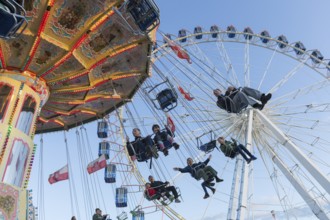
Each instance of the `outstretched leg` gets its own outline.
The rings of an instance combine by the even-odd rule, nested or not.
[[[245,161],[249,163],[250,161],[250,160],[244,152],[240,146],[239,144],[237,147],[237,150],[241,155],[244,159]]]
[[[236,147],[238,147],[238,149],[242,149],[250,158],[252,160],[256,160],[257,159],[244,145],[240,144]]]
[[[253,98],[258,100],[261,101],[261,99],[262,93],[258,90],[251,88],[247,87],[243,87],[241,91],[247,95],[253,97]]]
[[[209,197],[209,195],[207,191],[206,186],[207,185],[206,181],[203,181],[201,185],[202,185],[203,191],[204,189],[205,194],[203,198],[205,199]]]
[[[205,184],[205,186],[211,190],[213,194],[215,193],[216,189],[212,187],[208,184]]]

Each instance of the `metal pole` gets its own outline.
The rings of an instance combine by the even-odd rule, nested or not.
[[[321,171],[314,165],[310,159],[303,154],[300,150],[283,132],[270,120],[260,111],[256,110],[257,114],[266,127],[268,127],[277,138],[279,142],[289,150],[295,157],[315,179],[327,192],[329,195],[330,193],[330,183],[327,177],[323,175]]]
[[[235,168],[233,176],[232,184],[231,193],[228,210],[227,216],[227,220],[232,220],[236,219],[237,209],[239,194],[239,184],[241,175],[242,167],[243,160],[241,156],[237,156],[236,159]]]
[[[242,176],[240,184],[240,196],[238,210],[237,219],[240,220],[244,220],[245,216],[246,216],[247,206],[247,198],[248,190],[249,178],[248,165],[244,160],[242,168]],[[246,148],[250,151],[251,151],[252,139],[252,132],[253,118],[253,114],[254,110],[252,108],[248,109],[248,124],[246,132]]]

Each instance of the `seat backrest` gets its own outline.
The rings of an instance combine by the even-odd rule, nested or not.
[[[17,21],[14,15],[6,11],[2,8],[0,8],[0,36],[5,38],[9,38],[11,33],[14,29],[17,24]]]
[[[204,152],[207,153],[208,153],[214,150],[215,147],[216,149],[216,140],[213,140],[209,142],[200,146],[199,149]]]
[[[237,113],[237,108],[234,102],[231,98],[227,96],[226,98],[225,96],[226,110],[230,113]]]

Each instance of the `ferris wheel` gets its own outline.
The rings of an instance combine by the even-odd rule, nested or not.
[[[166,118],[170,115],[176,127],[175,140],[181,145],[178,150],[170,149],[168,157],[161,153],[149,163],[133,161],[127,154],[127,162],[134,166],[135,180],[129,181],[128,188],[143,184],[148,181],[148,176],[152,175],[157,179],[170,182],[179,188],[184,202],[179,204],[171,203],[164,205],[160,200],[154,200],[155,205],[146,200],[135,205],[140,212],[151,207],[155,209],[154,215],[159,216],[167,215],[171,219],[204,219],[211,213],[223,213],[217,218],[226,219],[246,219],[262,217],[288,219],[299,219],[303,208],[305,215],[320,219],[329,219],[329,165],[327,158],[330,140],[328,134],[330,121],[329,117],[330,103],[325,94],[329,94],[329,61],[324,58],[319,50],[307,50],[302,42],[290,43],[284,35],[272,37],[267,30],[255,35],[250,27],[238,32],[233,25],[222,31],[218,26],[212,26],[208,31],[198,26],[191,32],[183,29],[179,31],[178,36],[160,33],[165,40],[157,43],[153,53],[152,76],[143,84],[135,97],[127,102],[120,118],[123,136],[131,136],[131,129],[138,127],[145,136],[152,133],[152,124],[166,124]],[[238,88],[250,87],[265,93],[271,93],[272,97],[261,110],[247,105],[235,114],[216,106],[216,98],[213,94],[213,90],[218,88],[224,91],[230,86]],[[190,157],[197,161],[206,160],[205,154],[214,156],[210,163],[226,181],[218,184],[216,193],[207,200],[203,200],[199,183],[188,175],[173,171],[173,167],[186,166],[186,158]],[[202,150],[200,145],[214,141],[220,136],[237,139],[259,158],[251,163],[246,163],[240,155],[233,159],[226,157],[217,147]],[[229,206],[219,212],[221,206]],[[199,207],[190,211],[189,207]],[[164,105],[164,96],[168,103]]]

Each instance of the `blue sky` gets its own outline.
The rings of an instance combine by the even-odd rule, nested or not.
[[[210,26],[216,24],[222,29],[232,24],[240,31],[249,26],[256,34],[266,29],[273,37],[284,34],[290,42],[302,41],[308,49],[319,49],[325,58],[330,58],[330,30],[327,25],[330,20],[329,8],[330,4],[327,0],[303,1],[296,0],[288,1],[281,0],[277,1],[264,1],[260,0],[242,1],[235,0],[231,1],[211,0],[200,1],[174,0],[156,0],[161,12],[161,25],[159,29],[163,32],[176,34],[181,27],[192,31],[195,26],[201,26],[208,30]],[[47,182],[48,175],[66,164],[66,157],[64,140],[62,132],[44,134],[44,165],[43,169],[44,175],[45,219],[70,219],[72,215],[70,207],[71,206],[68,182],[62,182],[52,185]],[[199,186],[187,175],[182,177],[178,184],[183,191],[184,205],[176,205],[172,207],[183,215],[188,215],[187,219],[200,219],[203,215],[205,220],[218,219],[225,219],[227,206],[226,196],[219,193],[212,203],[211,209],[207,209],[209,202],[202,199],[202,193],[198,190]],[[115,214],[113,206],[114,200],[111,189],[105,189],[106,185],[102,183],[103,179],[103,170],[93,176],[99,179],[102,185],[100,191],[106,195],[106,208],[101,201],[99,207],[109,212],[114,220]],[[38,160],[36,158],[29,185],[34,191],[34,203],[37,204],[38,178]],[[77,159],[75,128],[67,136],[73,164]],[[96,157],[99,140],[96,137],[96,123],[86,125],[92,144],[95,148],[95,153],[92,157]],[[219,192],[221,187],[230,188],[231,170],[225,170],[223,164],[217,170],[223,172],[226,178],[224,184],[219,186]],[[256,185],[261,187],[257,190],[266,191],[268,182],[264,183],[262,174],[256,176]],[[84,193],[78,190],[81,180],[78,176],[79,167],[74,165],[77,171],[74,177],[79,196]],[[161,213],[151,215],[147,215],[145,219],[162,219]],[[265,197],[262,201],[272,203],[273,197]],[[214,157],[213,162],[224,160],[224,157]],[[35,136],[35,143],[39,145],[40,136]],[[268,214],[258,219],[272,219]],[[302,216],[303,212],[297,208],[297,216]],[[192,207],[201,207],[192,211]],[[219,205],[219,209],[213,208]],[[284,218],[280,214],[279,219]],[[82,215],[81,220],[86,218]],[[207,210],[205,215],[202,213]]]

